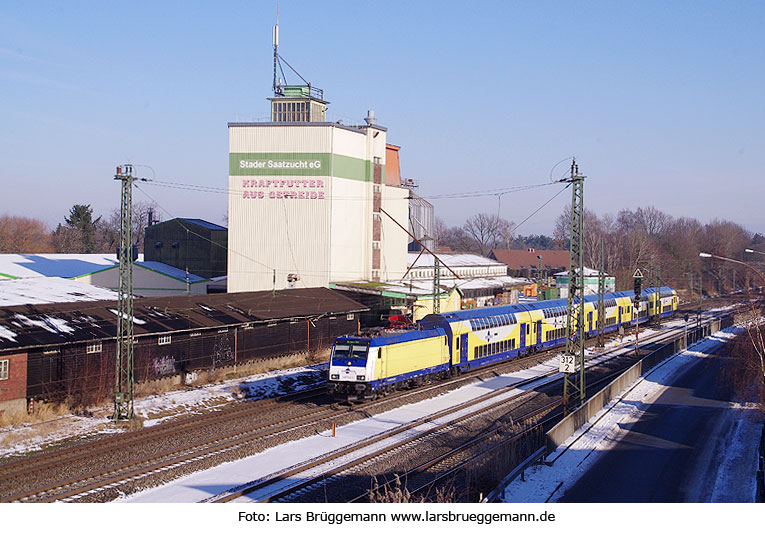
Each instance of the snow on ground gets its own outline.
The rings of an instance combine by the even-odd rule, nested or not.
[[[655,399],[671,382],[672,377],[700,362],[720,346],[728,342],[742,330],[732,326],[700,341],[688,349],[669,358],[644,377],[634,383],[605,407],[546,459],[552,466],[536,465],[526,470],[524,480],[516,479],[505,488],[501,500],[508,503],[540,503],[548,500],[554,502],[576,483],[578,479],[598,460],[600,455],[614,446],[618,434],[640,418],[645,408],[644,402],[648,399]],[[741,482],[750,479],[756,468],[756,458],[748,465],[743,461],[748,456],[743,447],[751,445],[751,440],[734,440],[729,443],[725,458],[719,460],[720,466],[724,468],[710,496],[701,501],[743,501],[742,496]],[[736,436],[752,435],[759,438],[761,423],[757,423],[748,418],[751,407],[734,405],[730,417],[736,420]],[[742,478],[742,473],[747,473],[750,477]],[[744,489],[746,493],[754,489]]]
[[[327,363],[313,366],[281,370],[228,381],[218,384],[181,389],[163,394],[144,397],[135,400],[135,413],[144,419],[144,426],[148,427],[169,419],[197,411],[210,410],[216,406],[232,401],[236,397],[245,397],[249,399],[261,399],[309,387],[326,374]],[[74,437],[89,437],[94,435],[121,432],[113,427],[109,420],[112,410],[111,404],[95,409],[90,416],[67,416],[40,423],[30,423],[0,427],[0,456],[17,455],[40,450],[49,445]],[[624,336],[623,343],[628,344],[634,340],[634,335]],[[546,368],[557,367],[557,356]],[[655,331],[643,330],[640,337],[648,336]],[[611,342],[608,347],[615,347],[619,342]]]
[[[332,437],[330,431],[277,446],[250,457],[223,464],[210,469],[192,474],[163,486],[138,493],[119,501],[151,503],[181,502],[185,503],[196,502],[291,466],[411,422],[415,420],[486,394],[490,390],[501,389],[548,372],[552,369],[557,370],[560,358],[556,355],[538,366],[477,382],[430,399],[397,408],[387,412],[337,428],[336,436]],[[627,344],[634,339],[634,335],[624,337],[623,348],[616,351],[631,351]],[[648,329],[641,331],[641,338],[658,331]],[[517,389],[508,389],[507,397],[520,393]],[[608,344],[612,347],[620,345],[617,340]],[[522,388],[529,389],[535,388],[535,383]]]
[[[328,364],[310,366],[281,370],[225,381],[219,384],[180,389],[163,394],[140,398],[135,400],[135,413],[144,419],[144,426],[148,427],[175,417],[211,410],[237,399],[261,399],[307,388],[324,378]],[[0,428],[0,456],[16,455],[38,450],[71,437],[114,433],[119,431],[109,422],[112,406],[105,406],[94,410],[92,416],[67,416],[41,423],[12,425]]]

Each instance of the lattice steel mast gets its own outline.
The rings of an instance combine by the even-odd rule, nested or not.
[[[570,250],[569,281],[566,335],[566,348],[561,360],[560,370],[564,373],[564,383],[563,398],[564,414],[568,414],[574,407],[584,402],[585,398],[584,335],[584,287],[583,230],[584,215],[583,198],[583,185],[585,176],[579,175],[578,166],[573,159],[571,166],[571,175],[569,181],[572,187]]]
[[[437,314],[440,313],[440,262],[438,258],[434,257],[434,269],[433,292],[433,313]]]
[[[597,346],[602,348],[605,344],[604,336],[605,320],[605,302],[604,298],[605,292],[605,266],[604,243],[603,237],[600,238],[600,261],[598,277],[598,305],[597,312],[598,316],[597,323]]]
[[[120,243],[118,251],[119,267],[118,317],[114,409],[112,420],[131,420],[134,416],[133,388],[134,384],[134,363],[133,359],[134,339],[133,328],[134,324],[132,266],[133,261],[132,230],[132,185],[135,180],[148,181],[148,179],[131,176],[134,168],[130,163],[116,168],[115,180],[121,180],[121,216]]]

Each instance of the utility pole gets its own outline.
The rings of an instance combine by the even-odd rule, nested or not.
[[[654,276],[653,257],[649,258],[649,265],[646,283],[647,283],[647,290],[649,289],[651,284],[654,280]],[[650,292],[648,296],[647,311],[648,316],[647,321],[651,321],[653,312],[652,307],[653,303],[651,303],[650,296]]]
[[[598,279],[598,283],[597,332],[597,346],[602,348],[605,344],[604,336],[605,320],[605,302],[604,298],[605,292],[605,271],[604,248],[604,240],[601,236],[600,243],[600,261]]]
[[[659,324],[661,320],[661,294],[660,290],[661,286],[660,267],[660,264],[657,264],[655,269],[656,283],[656,299],[655,306],[656,320]]]
[[[574,159],[571,165],[571,176],[567,180],[572,186],[569,280],[565,351],[561,358],[559,370],[564,373],[563,405],[565,415],[569,414],[575,407],[584,403],[586,395],[585,388],[584,341],[584,300],[583,225],[584,218],[583,195],[584,176],[580,175]],[[579,369],[577,374],[577,364]]]
[[[638,357],[639,355],[639,323],[641,303],[642,281],[643,275],[639,268],[636,269],[633,275],[634,283],[634,288],[633,307],[635,311],[635,352]]]
[[[537,279],[537,301],[543,300],[543,296],[542,289],[542,274],[541,270],[542,264],[542,259],[541,255],[537,255],[538,262]]]
[[[433,313],[440,313],[440,262],[438,258],[434,257],[434,268],[433,291]]]
[[[114,180],[121,180],[121,217],[120,244],[118,249],[119,265],[118,315],[114,410],[111,420],[118,421],[131,420],[134,416],[134,402],[133,398],[134,382],[134,331],[133,291],[132,268],[134,259],[132,240],[132,185],[135,180],[148,181],[148,179],[132,176],[133,170],[132,164],[117,166]]]

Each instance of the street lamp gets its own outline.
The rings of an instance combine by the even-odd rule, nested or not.
[[[704,252],[700,252],[698,257],[707,258],[712,258],[720,260],[739,264],[744,266],[750,269],[756,273],[763,281],[765,284],[765,275],[751,265],[741,261],[708,253]],[[751,252],[759,252],[747,249],[744,251]]]
[[[757,251],[750,249],[746,248],[748,249],[745,249],[745,252],[755,254],[759,254],[765,256],[765,252]]]
[[[752,336],[751,330],[747,329],[754,349],[758,356],[760,361],[760,366],[763,381],[765,382],[765,346],[763,343],[759,322],[755,320],[755,327],[758,333],[758,336]],[[762,280],[765,284],[765,275],[752,266],[744,262],[737,260],[719,256],[708,253],[700,252],[699,256],[703,258],[713,258],[743,265],[755,272]],[[755,307],[752,303],[752,311],[754,316]],[[751,250],[745,250],[748,252],[755,252]]]

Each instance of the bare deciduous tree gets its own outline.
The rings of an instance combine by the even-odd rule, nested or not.
[[[133,243],[138,245],[139,252],[144,252],[144,248],[145,230],[149,223],[149,214],[158,214],[158,208],[155,203],[144,201],[133,202],[132,227],[132,239]],[[117,244],[121,227],[120,222],[121,213],[119,209],[114,209],[111,214],[107,226],[111,231],[116,233]]]
[[[3,215],[0,219],[0,253],[48,253],[53,252],[53,246],[50,239],[50,232],[43,221],[31,218],[17,216]]]
[[[491,214],[480,213],[469,218],[463,227],[464,232],[470,239],[472,243],[471,251],[479,254],[483,256],[487,255],[491,249],[496,248],[500,246],[505,247],[512,241],[512,230],[513,224],[495,215]]]

